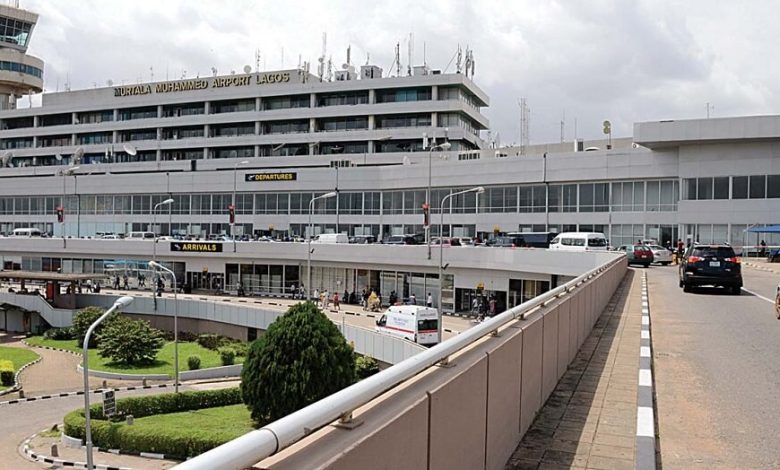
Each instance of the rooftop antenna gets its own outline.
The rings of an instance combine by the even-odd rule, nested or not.
[[[423,65],[426,66],[427,66],[427,44],[424,40],[423,49]]]
[[[261,56],[260,49],[258,48],[256,48],[255,55],[255,71],[258,72],[259,72],[260,66],[260,60]]]
[[[283,71],[284,67],[284,47],[281,47],[281,68]]]
[[[460,45],[458,43],[456,55],[457,56],[456,63],[456,73],[459,74],[462,72],[462,49]]]
[[[150,82],[153,82],[154,80],[154,71],[153,66],[151,66],[149,67],[150,73]]]
[[[707,102],[706,105],[706,118],[709,119],[710,117],[710,111],[713,110],[714,112],[714,105],[709,102]]]
[[[216,77],[218,73],[218,69],[217,68],[212,66],[211,68],[212,76],[215,77]]]
[[[326,77],[328,82],[332,81],[332,56],[329,56],[327,63],[327,75]]]
[[[562,118],[560,122],[560,143],[564,143],[564,139],[565,119],[565,110],[564,108]]]
[[[366,64],[364,65],[370,65],[370,53],[367,52],[366,55]]]
[[[398,77],[402,76],[401,75],[401,71],[400,54],[400,42],[397,42],[395,52],[396,75]]]
[[[322,37],[322,52],[318,60],[319,63],[318,68],[318,74],[320,82],[322,82],[325,74],[325,60],[327,48],[327,36],[326,32],[323,32]]]
[[[350,44],[347,48],[346,61],[347,66],[351,65],[351,46]]]
[[[408,47],[408,57],[407,72],[407,76],[411,76],[412,74],[413,50],[413,33],[409,32]]]
[[[530,110],[527,104],[527,99],[523,97],[519,99],[520,113],[520,155],[525,155],[529,144],[529,132]]]
[[[184,70],[182,70],[181,79],[185,79],[186,77],[186,70],[182,69]]]
[[[297,69],[299,69],[299,71],[302,67],[302,57],[300,53],[299,52],[298,61]]]

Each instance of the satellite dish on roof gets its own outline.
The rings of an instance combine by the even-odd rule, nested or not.
[[[60,155],[59,153],[55,155],[55,160],[58,161],[62,161],[63,158],[61,154]]]
[[[106,83],[108,87],[112,87],[114,83],[113,80],[108,79]]]
[[[78,147],[75,151],[73,157],[76,164],[80,163],[82,158],[84,154],[84,151],[82,147]]]
[[[6,151],[1,157],[0,155],[0,160],[2,163],[4,167],[8,167],[10,161],[13,157],[13,153],[10,151]]]
[[[133,145],[125,143],[124,145],[123,143],[123,149],[127,154],[131,156],[135,156],[137,154],[137,150]]]
[[[248,74],[251,73],[252,67],[248,65],[245,65],[243,68],[244,73]]]

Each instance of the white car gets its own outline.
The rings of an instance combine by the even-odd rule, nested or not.
[[[649,245],[649,247],[653,253],[654,258],[654,262],[664,265],[669,265],[672,261],[672,252],[665,248],[659,245]]]

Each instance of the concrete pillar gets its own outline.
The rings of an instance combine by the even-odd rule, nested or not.
[[[315,108],[316,106],[316,95],[315,93],[311,93],[310,96],[310,106],[311,108]]]
[[[162,105],[158,105],[157,108],[157,116],[158,118],[162,118],[163,116],[163,107]]]
[[[35,128],[39,127],[39,118],[41,118],[37,115],[33,116],[33,127]]]
[[[376,94],[374,89],[369,89],[369,95],[368,100],[369,104],[375,104]]]
[[[256,97],[255,102],[255,111],[258,112],[262,110],[262,102],[260,97]]]
[[[438,99],[438,85],[433,85],[431,88],[431,98],[433,101],[437,101]]]

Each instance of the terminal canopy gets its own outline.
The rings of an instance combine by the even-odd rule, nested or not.
[[[749,232],[756,233],[780,233],[780,225],[772,225],[774,226],[757,227],[753,227],[748,230]]]

